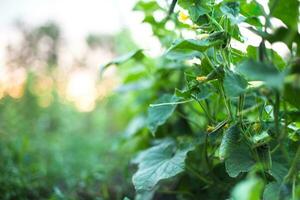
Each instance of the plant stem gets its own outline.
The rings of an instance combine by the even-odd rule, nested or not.
[[[213,182],[212,181],[207,179],[190,167],[188,166],[186,166],[187,170],[190,172],[200,180],[205,183],[208,184],[212,184]]]
[[[206,164],[209,170],[209,172],[212,177],[215,181],[220,182],[220,181],[214,173],[211,165],[209,161],[208,150],[207,151],[208,141],[208,135],[207,133],[205,137],[204,150],[204,155]]]
[[[188,100],[176,102],[170,102],[155,104],[150,104],[149,107],[155,107],[162,106],[171,105],[175,105],[187,103],[194,101],[193,99],[190,99]]]
[[[187,195],[193,198],[194,198],[194,195],[191,193],[187,191],[178,191],[164,190],[158,190],[158,193],[169,194],[180,194]]]
[[[209,123],[214,123],[214,121],[211,116],[209,112],[207,110],[201,103],[200,101],[197,101],[200,106],[206,115],[209,121]]]
[[[291,166],[289,170],[287,176],[286,174],[285,180],[286,182],[290,181],[291,177],[292,179],[296,172],[297,173],[298,173],[297,169],[297,165],[300,159],[300,142],[299,145],[297,149],[296,153],[293,160],[291,164]]]
[[[229,120],[235,119],[233,117],[233,115],[231,111],[231,106],[229,101],[228,101],[224,91],[224,89],[222,84],[219,80],[219,85],[221,94],[223,98],[225,106],[227,110],[227,114],[228,113],[230,119]]]
[[[222,26],[213,18],[209,15],[207,13],[206,15],[209,19],[218,29],[218,30],[223,31],[224,30]]]
[[[292,191],[292,200],[296,200],[296,176],[293,177]]]
[[[201,128],[199,124],[195,121],[187,117],[182,113],[178,111],[176,113],[181,117],[184,119],[185,119],[189,122],[193,124],[199,128]]]
[[[238,107],[237,112],[236,114],[242,124],[243,124],[243,117],[242,112],[244,104],[244,95],[240,95],[239,98],[238,103]]]
[[[273,107],[274,107],[273,112],[274,119],[275,125],[276,135],[277,133],[276,137],[279,138],[280,134],[279,119],[279,114],[280,102],[280,98],[279,93],[280,92],[276,91],[275,96],[275,103]]]

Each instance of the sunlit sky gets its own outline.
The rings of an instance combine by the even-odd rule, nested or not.
[[[66,34],[71,37],[82,36],[90,32],[98,32],[113,33],[119,30],[121,26],[130,21],[130,11],[135,1],[136,0],[75,0],[77,1],[71,0],[0,0],[0,13],[1,11],[0,25],[1,29],[6,28],[11,24],[13,20],[21,19],[32,24],[39,24],[50,19],[57,21],[63,27]]]
[[[0,11],[1,15],[0,22],[0,29],[1,33],[0,38],[0,58],[3,58],[4,51],[3,48],[7,42],[15,41],[15,35],[13,23],[17,20],[21,20],[31,26],[39,25],[50,20],[57,22],[62,27],[63,35],[66,40],[73,50],[80,50],[80,44],[88,33],[105,33],[112,34],[118,32],[124,27],[131,29],[135,39],[143,48],[151,48],[153,41],[149,27],[141,24],[142,16],[132,11],[134,5],[137,0],[54,0],[0,0]]]

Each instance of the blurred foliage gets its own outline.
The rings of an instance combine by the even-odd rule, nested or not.
[[[120,151],[119,146],[122,139],[120,133],[126,124],[126,116],[130,117],[128,111],[122,107],[123,99],[116,95],[107,96],[101,99],[96,99],[96,107],[91,112],[79,112],[72,103],[67,100],[62,89],[62,81],[67,81],[67,77],[60,78],[63,74],[59,74],[62,66],[57,65],[61,55],[60,49],[63,42],[62,31],[57,24],[50,22],[37,27],[30,27],[20,22],[16,25],[22,37],[19,43],[7,46],[7,73],[12,73],[21,69],[25,69],[25,75],[22,74],[24,81],[14,86],[11,82],[2,82],[1,89],[5,88],[0,103],[0,169],[1,173],[0,180],[0,199],[7,200],[52,199],[50,200],[67,199],[120,199],[127,193],[133,193],[133,188],[130,182],[130,168],[127,168],[131,151],[126,150]],[[87,46],[93,51],[99,49],[115,54],[130,50],[126,47],[128,42],[134,46],[128,31],[125,30],[115,36],[96,34],[92,34],[86,38]],[[102,84],[101,79],[94,84]],[[14,80],[20,79],[18,73]],[[82,60],[87,59],[83,56]],[[73,68],[68,72],[72,72]]]
[[[126,138],[123,142],[123,146],[130,147],[138,153],[132,158],[132,164],[138,168],[132,177],[135,195],[128,193],[126,199],[147,200],[173,199],[182,200],[202,199],[217,200],[221,199],[240,200],[300,200],[299,189],[300,156],[299,95],[299,60],[300,53],[299,32],[296,27],[299,23],[299,1],[290,0],[284,1],[269,0],[270,13],[266,11],[258,1],[177,0],[168,1],[146,0],[139,0],[134,9],[142,13],[144,22],[151,27],[154,36],[160,41],[161,47],[165,52],[160,56],[152,58],[146,50],[135,49],[107,63],[104,68],[117,64],[124,83],[119,92],[130,92],[132,98],[127,102],[128,110],[133,116],[126,129]],[[244,42],[246,35],[242,35],[240,29],[244,25],[261,39],[259,46],[255,47]],[[280,55],[269,45],[279,41],[288,49],[285,56]],[[279,28],[271,21],[275,17],[286,25]]]

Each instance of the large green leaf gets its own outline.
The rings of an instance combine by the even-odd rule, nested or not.
[[[299,199],[299,195],[296,194],[293,199],[292,197],[292,185],[281,182],[270,182],[265,188],[263,195],[263,200],[284,200]]]
[[[283,21],[286,25],[295,30],[297,30],[297,28],[299,20],[299,1],[297,0],[270,0],[269,3],[270,10],[272,15]]]
[[[238,125],[233,125],[226,131],[222,139],[219,151],[219,156],[221,160],[223,160],[228,157],[229,154],[231,154],[235,147],[238,143],[238,142],[240,135],[240,130],[238,127]]]
[[[209,37],[204,39],[198,40],[192,39],[182,40],[182,39],[175,41],[173,45],[168,49],[166,53],[166,57],[170,59],[175,59],[180,60],[195,57],[200,57],[202,52],[206,51],[209,48],[213,46],[221,45],[227,42],[228,38],[228,34],[222,31],[218,31],[220,32],[215,32],[209,35]]]
[[[227,95],[228,96],[234,97],[238,96],[243,93],[244,93],[246,89],[248,84],[246,80],[241,76],[238,74],[231,71],[229,71],[225,73],[225,75],[223,84],[224,86],[225,92]]]
[[[279,200],[280,198],[280,184],[277,182],[273,182],[266,185],[263,195],[263,200]]]
[[[232,177],[236,177],[242,172],[247,172],[251,170],[255,163],[254,160],[251,155],[250,149],[246,143],[242,142],[239,143],[234,145],[233,144],[230,151],[231,151],[227,158],[226,160],[225,158],[225,164],[226,170],[229,176]]]
[[[148,149],[140,154],[135,161],[138,165],[138,171],[134,175],[132,180],[136,190],[138,191],[153,190],[156,185],[162,180],[168,179],[173,177],[184,171],[185,167],[185,161],[187,154],[192,148],[190,147],[183,148],[181,149],[176,147],[176,143],[172,140],[164,140],[162,143],[149,149]]]
[[[151,105],[150,106],[148,110],[147,124],[149,129],[152,133],[153,134],[155,134],[156,130],[157,130],[158,126],[163,125],[172,114],[174,111],[176,107],[176,102],[180,99],[177,97],[169,94],[165,94],[156,101]]]
[[[276,161],[272,163],[272,167],[270,171],[269,172],[278,182],[282,182],[283,181],[285,176],[287,175],[288,171],[287,167],[284,164],[283,160],[279,160],[281,161]]]
[[[236,125],[231,126],[225,133],[222,139],[219,151],[219,156],[221,160],[225,159],[225,167],[227,172],[230,177],[234,177],[238,176],[241,172],[247,172],[253,167],[254,163],[254,161],[251,155],[250,149],[246,143],[241,139],[240,140],[241,131],[237,123]]]
[[[236,185],[232,193],[232,200],[261,200],[261,194],[263,190],[263,185],[264,187],[263,181],[257,178],[253,177],[250,178],[245,180]]]
[[[210,47],[217,44],[221,44],[223,42],[220,40],[212,41],[206,40],[208,39],[200,40],[189,39],[187,40],[179,40],[174,43],[168,50],[166,55],[169,59],[170,58],[176,59],[174,58],[182,59],[183,55],[185,57],[189,56],[189,57],[193,56],[197,56],[201,54],[197,53],[198,52],[203,52],[209,48]]]
[[[253,59],[248,59],[241,63],[237,66],[237,71],[243,75],[249,80],[254,81],[264,81],[266,85],[276,88],[281,88],[283,87],[284,73],[280,72],[271,64],[269,64],[252,60]]]

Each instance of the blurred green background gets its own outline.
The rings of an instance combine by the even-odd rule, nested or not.
[[[134,145],[126,144],[123,131],[131,115],[131,111],[126,110],[126,104],[130,104],[131,95],[115,91],[119,89],[118,80],[121,75],[113,69],[101,77],[99,66],[93,63],[95,59],[103,63],[112,58],[123,53],[136,48],[128,30],[123,29],[115,34],[103,34],[95,33],[87,34],[83,42],[85,46],[85,52],[79,57],[71,56],[68,61],[63,60],[69,52],[64,48],[65,44],[61,27],[55,22],[46,22],[35,26],[31,26],[21,21],[17,21],[14,26],[19,38],[17,42],[8,42],[5,47],[4,65],[1,66],[0,83],[0,199],[6,200],[13,199],[121,199],[126,195],[134,193],[131,183],[131,169],[128,168],[129,158],[134,149]]]

